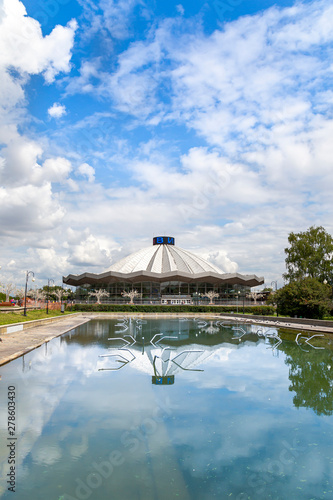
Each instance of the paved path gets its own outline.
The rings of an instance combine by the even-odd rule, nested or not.
[[[32,327],[28,329],[1,335],[2,342],[0,342],[0,366],[16,358],[21,356],[47,342],[88,321],[90,319],[84,314],[80,315],[60,317],[59,320],[52,323],[41,326]]]
[[[283,321],[276,319],[269,319],[265,320],[261,319],[257,319],[253,316],[247,318],[226,316],[221,315],[219,319],[230,321],[240,322],[252,324],[257,324],[276,327],[277,328],[286,328],[296,330],[303,330],[311,332],[322,332],[329,333],[333,334],[333,326],[325,326],[319,323],[313,325],[309,324],[300,322],[288,322],[288,319],[286,317]]]

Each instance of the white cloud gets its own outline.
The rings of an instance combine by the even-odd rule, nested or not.
[[[11,185],[20,185],[25,182],[29,182],[37,163],[43,152],[42,148],[38,143],[18,134],[15,129],[15,133],[12,129],[10,135],[8,133],[8,129],[3,128],[4,133],[0,135],[4,136],[4,141],[8,146],[1,151],[4,157],[4,163],[2,168],[0,181],[8,186]]]
[[[183,16],[185,12],[184,7],[180,4],[179,3],[176,7],[177,12],[178,12]]]
[[[207,260],[218,266],[223,272],[228,273],[236,273],[238,270],[238,265],[236,262],[232,262],[228,256],[227,257],[227,252],[223,250],[219,250],[219,251],[214,252],[204,256]]]
[[[55,103],[48,109],[48,113],[51,117],[55,118],[59,118],[66,114],[66,107],[57,103]]]
[[[67,27],[60,26],[56,26],[49,35],[43,37],[39,23],[34,19],[26,15],[26,11],[22,3],[18,0],[4,0],[3,6],[4,14],[1,21],[0,40],[2,48],[0,58],[0,67],[5,68],[13,67],[20,73],[34,74],[43,73],[47,82],[51,83],[59,72],[68,72],[70,68],[70,61],[74,35],[77,25],[76,21],[71,21]]]
[[[81,66],[69,76],[71,55],[74,49],[75,22],[54,28],[48,36],[43,36],[39,23],[26,15],[24,5],[17,0],[6,0],[0,28],[0,41],[4,49],[0,56],[0,103],[3,113],[0,141],[3,146],[0,162],[0,197],[5,207],[0,230],[8,245],[4,258],[11,259],[10,250],[18,241],[11,238],[23,231],[26,245],[37,248],[40,231],[49,231],[55,242],[49,244],[50,255],[25,252],[26,263],[42,258],[47,264],[58,257],[63,269],[73,272],[85,266],[107,267],[112,257],[150,244],[153,233],[167,232],[176,236],[179,245],[209,258],[226,271],[265,274],[269,281],[284,271],[284,249],[289,231],[305,229],[314,223],[332,229],[332,93],[327,86],[332,74],[330,54],[332,7],[324,1],[299,4],[289,9],[273,8],[260,14],[241,18],[212,33],[205,32],[196,18],[155,19],[150,28],[138,38],[133,37],[125,50],[118,53],[114,39],[123,40],[131,35],[133,15],[150,17],[140,2],[100,2],[100,10],[82,0],[88,28],[84,35],[78,31]],[[57,88],[50,94],[48,116],[61,119],[61,129],[55,120],[47,122],[50,130],[38,134],[38,118],[29,123],[26,88],[30,75],[44,76],[49,92],[57,78]],[[74,93],[81,92],[91,105],[98,100],[98,108],[82,111],[76,123],[74,109],[69,117],[58,93],[66,85],[67,108]],[[103,52],[87,53],[84,43],[96,33],[103,41]],[[72,242],[67,227],[77,228],[79,236]],[[122,244],[109,240],[112,233]],[[13,256],[14,262],[22,262],[18,254]],[[86,226],[94,230],[84,234]]]
[[[89,182],[94,182],[95,178],[95,169],[85,162],[78,167],[77,171],[80,175],[85,176],[87,177]]]
[[[70,264],[78,266],[89,266],[108,267],[111,262],[110,249],[107,247],[105,248],[102,242],[92,235],[89,235],[86,239],[79,242],[72,246],[72,253],[69,258]]]
[[[0,234],[4,235],[9,234],[15,234],[20,235],[22,241],[22,232],[30,231],[31,232],[38,232],[56,227],[62,220],[65,214],[65,210],[59,203],[53,195],[50,183],[46,182],[41,186],[35,186],[31,184],[15,187],[5,189],[0,187],[0,202],[2,209],[0,215]]]
[[[144,5],[140,0],[101,0],[100,6],[103,10],[104,25],[107,29],[112,37],[120,40],[128,37],[130,33],[130,22],[134,12],[133,12],[136,7]]]
[[[80,76],[74,77],[68,79],[68,84],[66,90],[67,94],[78,93],[85,93],[94,92],[95,88],[94,83],[93,85],[92,80],[96,79],[100,80],[104,75],[100,68],[101,62],[99,58],[90,60],[86,61],[83,61],[79,70]]]
[[[45,161],[42,166],[36,165],[34,169],[32,177],[35,183],[38,183],[47,181],[51,182],[64,183],[72,169],[72,166],[70,161],[64,158],[59,157],[57,158],[50,158]]]
[[[44,154],[48,142],[37,134],[34,140],[31,134],[31,127],[26,128],[27,118],[25,87],[31,75],[43,75],[46,82],[50,85],[59,73],[65,73],[69,71],[75,32],[77,27],[76,21],[71,21],[66,27],[56,26],[47,36],[43,36],[39,23],[27,15],[24,5],[19,0],[3,0],[0,24],[0,41],[2,49],[0,56],[0,77],[2,82],[0,94],[0,104],[2,115],[2,123],[0,129],[0,141],[2,146],[0,166],[0,198],[1,202],[0,229],[4,245],[3,254],[10,262],[6,267],[6,272],[15,276],[23,264],[23,259],[27,262],[33,258],[34,253],[29,245],[37,243],[33,239],[42,232],[55,230],[63,220],[66,211],[59,195],[54,192],[53,184],[66,182],[71,171],[71,164],[67,159],[59,157],[49,158]],[[64,112],[66,108],[55,105],[49,110],[50,115],[57,116]],[[26,245],[23,257],[19,255],[16,245],[20,247]],[[24,129],[30,132],[30,137],[24,133]]]

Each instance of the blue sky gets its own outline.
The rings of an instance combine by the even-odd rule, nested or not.
[[[332,234],[333,127],[332,114],[332,45],[333,5],[325,0],[311,2],[218,0],[206,2],[174,2],[91,0],[3,0],[0,4],[1,81],[0,92],[0,282],[23,285],[26,270],[34,271],[37,285],[42,286],[49,277],[60,285],[62,276],[70,273],[101,272],[122,257],[152,243],[153,236],[164,234],[175,236],[177,245],[207,258],[226,272],[264,275],[268,286],[275,279],[281,287],[288,233],[305,230],[312,225],[322,225]]]

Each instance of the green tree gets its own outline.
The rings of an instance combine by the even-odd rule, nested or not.
[[[332,282],[333,264],[333,238],[322,226],[318,227],[311,226],[307,231],[298,233],[290,233],[288,239],[290,247],[284,249],[287,256],[285,260],[287,271],[283,277],[288,281],[300,280],[309,277],[316,278],[322,282],[326,279],[328,282]]]
[[[308,318],[315,318],[320,319],[329,313],[332,307],[332,304],[330,300],[330,286],[322,283],[316,278],[308,277],[297,281],[292,281],[274,293],[274,300],[277,305],[277,309],[280,314],[290,316],[296,316]]]
[[[333,381],[332,358],[332,352],[330,349],[316,350],[309,348],[309,352],[306,352],[305,348],[302,349],[294,344],[283,343],[280,350],[284,350],[287,356],[285,362],[289,367],[289,377],[291,384],[288,391],[294,392],[293,402],[296,408],[304,407],[307,408],[312,408],[317,415],[332,415],[333,411]]]

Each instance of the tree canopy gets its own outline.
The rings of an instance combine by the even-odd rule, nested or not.
[[[282,315],[321,319],[326,315],[330,313],[332,306],[330,299],[331,290],[329,285],[321,283],[317,278],[312,278],[308,277],[301,280],[291,282],[275,292],[274,299],[277,305],[278,311]]]
[[[300,280],[307,277],[316,278],[323,283],[325,279],[331,284],[333,275],[333,237],[321,226],[318,227],[312,226],[306,231],[297,233],[290,232],[288,239],[290,247],[284,249],[287,256],[285,260],[287,271],[283,276],[288,281]]]

